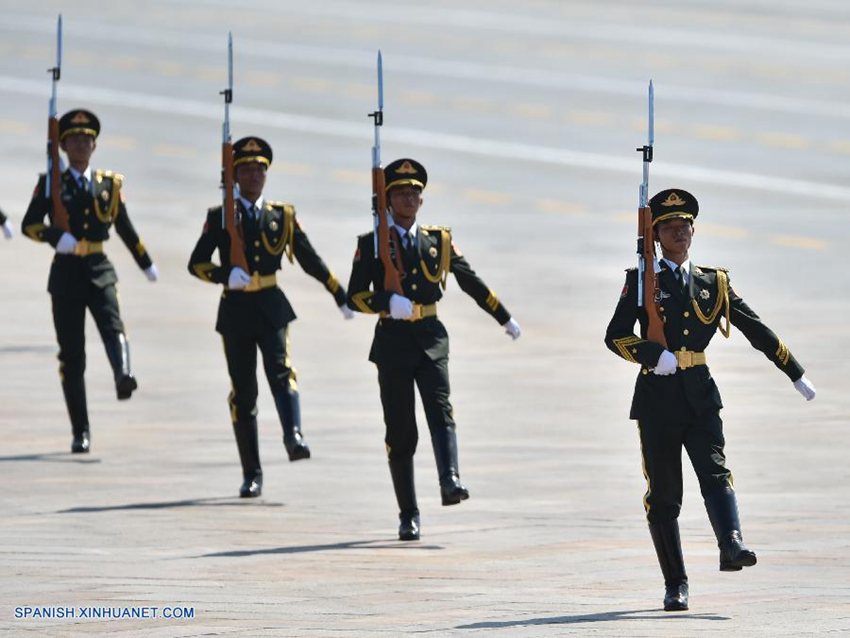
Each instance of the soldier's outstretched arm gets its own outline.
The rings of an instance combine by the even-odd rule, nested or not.
[[[156,281],[158,277],[158,272],[146,248],[135,229],[129,217],[127,210],[124,196],[120,185],[118,186],[119,198],[118,213],[113,221],[114,227],[118,235],[131,253],[139,268],[143,270],[150,281]]]
[[[463,256],[453,241],[450,245],[451,254],[450,263],[450,272],[454,274],[460,289],[473,298],[478,305],[495,319],[500,325],[505,326],[511,321],[511,314],[495,294],[474,271],[467,260]]]
[[[326,290],[333,296],[337,306],[342,307],[346,305],[346,290],[341,285],[334,273],[330,270],[316,251],[296,218],[293,223],[294,240],[293,253],[300,266],[306,273],[322,283]]]
[[[796,381],[803,376],[804,370],[781,340],[744,301],[729,285],[730,322],[741,331],[753,347],[761,352],[792,381]]]
[[[213,253],[219,246],[219,241],[223,232],[221,225],[221,206],[209,210],[200,236],[191,254],[188,266],[189,273],[205,282],[217,284],[227,284],[231,269],[214,263],[211,260]],[[227,252],[225,248],[219,251],[220,257]]]
[[[31,239],[38,242],[48,242],[54,249],[65,231],[58,228],[46,225],[44,221],[51,208],[50,200],[45,194],[45,176],[41,175],[36,186],[30,203],[21,224],[22,232]]]
[[[613,316],[606,330],[605,343],[609,350],[627,361],[640,364],[648,368],[655,368],[666,349],[661,345],[638,336],[634,331],[635,324],[638,320],[637,291],[637,269],[631,269],[627,271],[625,283]]]
[[[373,279],[379,272],[382,279],[383,273],[380,262],[375,259],[373,237],[371,233],[358,237],[358,245],[353,260],[352,269],[348,287],[347,302],[348,308],[354,311],[369,314],[390,311],[390,299],[394,293],[380,290],[373,290],[374,283]]]

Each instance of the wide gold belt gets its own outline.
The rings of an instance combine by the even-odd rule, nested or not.
[[[264,289],[276,286],[277,285],[276,278],[276,272],[269,275],[260,275],[256,272],[252,274],[250,282],[245,288],[239,289],[234,289],[244,292],[255,292]]]
[[[674,351],[677,361],[679,369],[688,369],[688,368],[700,365],[706,365],[706,356],[704,352],[697,352],[685,350]]]
[[[90,242],[84,239],[78,241],[74,251],[73,255],[82,257],[103,252],[103,242]]]
[[[405,321],[418,321],[424,318],[438,315],[437,314],[437,303],[428,304],[424,304],[413,303],[413,312],[410,318],[402,320]],[[381,318],[393,318],[385,310],[380,313]]]

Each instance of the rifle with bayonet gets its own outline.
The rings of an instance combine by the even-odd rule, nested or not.
[[[56,65],[47,71],[52,77],[52,88],[49,106],[47,152],[47,170],[45,184],[45,196],[51,198],[53,214],[52,225],[70,233],[70,225],[68,212],[61,199],[61,182],[62,164],[59,152],[60,144],[59,123],[57,117],[57,86],[61,76],[62,32],[62,14],[58,15],[57,28]]]
[[[224,96],[225,113],[222,131],[222,170],[221,185],[223,193],[222,223],[229,236],[230,242],[230,252],[229,257],[231,267],[241,268],[247,275],[250,271],[247,262],[243,237],[236,228],[233,148],[230,130],[229,108],[233,98],[233,48],[232,33],[228,34],[228,87],[219,93]]]
[[[648,203],[648,191],[649,165],[653,159],[654,129],[654,86],[650,80],[648,94],[648,144],[635,149],[642,153],[643,165],[643,179],[640,187],[638,217],[638,238],[637,243],[638,265],[638,286],[637,305],[645,309],[648,319],[647,339],[668,348],[664,332],[664,324],[659,311],[660,301],[659,297],[658,274],[660,269],[656,255],[651,210]]]
[[[404,295],[399,272],[391,258],[389,243],[389,228],[386,196],[385,175],[381,165],[380,146],[380,128],[383,123],[383,87],[382,56],[379,50],[377,60],[378,100],[378,109],[374,112],[367,115],[374,119],[374,145],[372,149],[372,202],[375,245],[375,255],[381,259],[384,269],[384,290],[393,292],[400,295]]]

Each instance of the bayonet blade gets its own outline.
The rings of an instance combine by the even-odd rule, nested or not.
[[[233,45],[232,32],[229,32],[228,37],[228,88],[231,93],[230,97],[232,100],[233,78]]]
[[[61,12],[58,17],[57,28],[57,52],[56,65],[57,69],[61,69],[62,43],[62,17]],[[57,71],[57,80],[58,78],[59,73]]]
[[[378,88],[378,110],[381,111],[383,110],[384,101],[383,96],[383,83],[382,60],[382,54],[379,49],[377,60]]]
[[[648,144],[651,148],[654,143],[654,90],[653,81],[650,79],[648,94],[648,111],[649,117],[648,140]]]

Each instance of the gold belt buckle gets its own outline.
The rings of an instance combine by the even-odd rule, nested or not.
[[[411,317],[406,320],[410,321],[417,321],[422,319],[422,305],[414,302]]]
[[[86,256],[89,254],[90,244],[88,240],[84,239],[78,241],[74,251],[75,256]]]
[[[248,292],[252,292],[260,290],[260,277],[259,272],[254,272],[251,276],[251,280],[244,290]]]
[[[679,351],[676,353],[679,366],[679,368],[683,369],[687,369],[694,366],[693,358],[694,352],[690,351]]]

